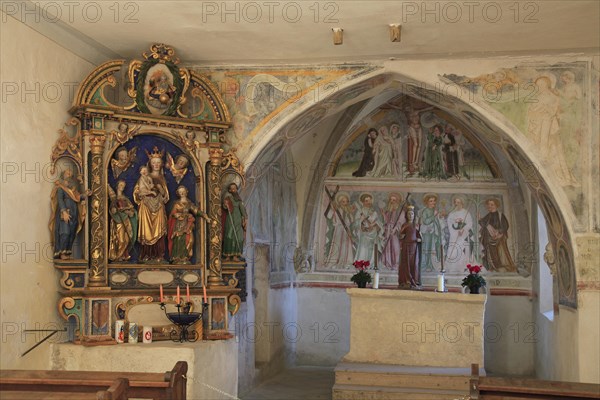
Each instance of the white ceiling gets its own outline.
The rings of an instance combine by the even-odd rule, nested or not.
[[[529,53],[590,50],[600,48],[600,0],[582,1],[577,0],[450,2],[344,0],[340,1],[260,1],[255,2],[241,1],[102,1],[77,3],[40,1],[36,3],[47,21],[59,14],[71,34],[104,54],[136,59],[151,43],[160,42],[172,45],[181,59],[190,64],[291,63],[357,61],[393,57],[418,57],[458,55]],[[390,42],[388,28],[389,23],[402,24],[402,38],[400,43]],[[337,46],[332,45],[332,27],[344,28],[344,44]]]

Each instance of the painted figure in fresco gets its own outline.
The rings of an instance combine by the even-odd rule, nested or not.
[[[557,92],[553,87],[555,78],[548,75],[542,75],[535,80],[535,85],[538,90],[536,98],[537,102],[530,102],[527,113],[528,121],[528,133],[534,142],[540,146],[541,150],[545,151],[548,147],[550,136],[558,131],[559,127],[559,122],[557,117],[560,99]]]
[[[169,194],[163,171],[163,152],[159,152],[157,147],[154,147],[153,152],[148,154],[149,163],[151,170],[150,174],[144,175],[143,167],[139,169],[141,175],[136,184],[133,194],[134,202],[139,206],[138,215],[139,220],[138,225],[138,240],[141,245],[140,250],[140,261],[145,262],[160,262],[164,261],[165,249],[165,237],[167,234],[167,218],[165,206],[169,199]]]
[[[464,198],[460,196],[456,196],[453,201],[454,207],[447,217],[447,227],[450,233],[448,244],[448,250],[446,254],[446,261],[445,268],[448,273],[463,273],[466,265],[472,261],[471,256],[473,249],[473,238],[474,234],[473,227],[473,220],[469,212],[465,207],[465,202]]]
[[[560,126],[560,130],[562,137],[568,136],[575,139],[569,141],[571,146],[565,146],[567,153],[566,159],[573,165],[573,160],[578,159],[584,146],[579,145],[583,140],[582,117],[582,89],[575,81],[575,74],[571,71],[565,71],[560,75],[560,80],[562,85],[559,91],[560,95],[559,120]],[[568,177],[573,179],[572,183],[576,183],[575,176],[572,174]]]
[[[383,231],[383,227],[379,216],[373,207],[373,196],[368,193],[363,193],[359,198],[360,203],[357,208],[357,213],[355,217],[356,236],[358,241],[355,260],[369,260],[371,265],[375,266],[375,253],[380,251],[381,242]]]
[[[393,155],[395,143],[393,138],[389,136],[387,127],[382,125],[379,129],[378,137],[375,140],[373,149],[374,163],[373,169],[367,173],[367,176],[372,177],[383,177],[392,176],[394,169],[394,160]]]
[[[419,166],[421,147],[421,143],[423,135],[419,113],[415,111],[411,111],[408,115],[408,120],[409,124],[408,128],[407,149],[407,159],[409,176],[410,176],[419,171],[420,164]]]
[[[506,272],[516,272],[516,267],[509,252],[507,244],[508,232],[509,225],[507,219],[503,213],[499,211],[500,203],[498,199],[494,198],[486,199],[486,207],[489,213],[479,220],[481,241],[483,248],[483,264],[489,271]]]
[[[242,200],[238,192],[238,187],[236,183],[231,183],[228,187],[228,192],[224,195],[222,204],[224,211],[223,216],[224,220],[223,225],[223,236],[222,253],[224,258],[236,261],[240,261],[243,250],[244,241],[246,232],[247,216],[246,210]]]
[[[109,186],[110,200],[110,207],[109,211],[111,217],[109,239],[109,260],[118,262],[123,261],[128,261],[131,257],[130,253],[134,245],[137,238],[138,220],[137,215],[137,211],[132,203],[124,193],[126,182],[120,179],[117,183],[116,194]]]
[[[388,199],[388,203],[386,207],[382,212],[383,221],[384,221],[383,247],[381,260],[384,266],[390,269],[394,270],[398,267],[400,260],[400,244],[399,231],[405,221],[405,212],[401,209],[403,197],[398,193],[390,193]]]
[[[446,179],[446,175],[444,166],[442,150],[443,146],[442,129],[441,125],[435,125],[429,133],[427,137],[427,144],[425,148],[423,168],[421,175],[427,178]]]
[[[402,141],[400,125],[395,123],[390,126],[390,135],[393,141],[393,153],[392,176],[402,176],[403,170],[402,144]]]
[[[445,164],[445,168],[447,176],[452,177],[459,177],[459,168],[458,155],[456,149],[456,143],[454,134],[454,130],[453,125],[447,124],[442,138],[443,140],[443,148]]]
[[[438,216],[437,205],[438,195],[429,193],[422,198],[426,208],[422,210],[420,217],[420,232],[423,243],[421,265],[421,270],[429,272],[434,270],[433,258],[434,254],[439,261],[440,257],[442,228]]]
[[[179,186],[176,191],[179,198],[173,205],[168,222],[168,247],[171,264],[189,264],[194,252],[194,240],[195,232],[194,228],[196,217],[203,218],[205,221],[210,222],[210,218],[194,204],[188,197],[188,189],[184,186]]]
[[[57,180],[51,194],[52,206],[52,217],[50,223],[50,229],[53,235],[54,254],[54,258],[59,258],[64,260],[72,258],[72,248],[77,234],[81,229],[85,216],[85,198],[92,194],[90,190],[83,194],[78,191],[78,185],[71,169],[67,169],[62,172],[59,180]]]
[[[114,178],[117,179],[121,173],[125,171],[132,166],[134,162],[136,157],[137,147],[133,147],[131,150],[127,150],[124,146],[120,146],[115,152],[115,158],[111,159],[111,166]]]
[[[327,268],[344,267],[349,268],[354,261],[354,248],[352,232],[351,230],[354,223],[354,215],[356,211],[355,207],[350,204],[350,197],[346,192],[340,192],[335,197],[335,201],[326,211],[325,216],[330,227],[331,236],[327,250],[325,264]]]
[[[538,91],[535,102],[530,103],[527,111],[528,123],[528,133],[534,142],[539,145],[539,148],[542,154],[542,158],[553,165],[556,176],[560,183],[564,185],[574,184],[576,180],[572,174],[565,160],[565,153],[559,131],[560,130],[559,119],[560,99],[558,93],[554,87],[555,77],[549,74],[546,74],[539,77],[534,81]]]
[[[360,164],[358,169],[352,173],[353,176],[358,177],[364,177],[367,173],[373,169],[374,163],[374,153],[373,151],[375,142],[378,134],[376,129],[373,128],[369,129],[366,137],[364,143],[363,157]]]
[[[457,129],[454,132],[455,146],[458,162],[458,167],[460,174],[469,180],[470,178],[465,166],[464,149],[467,142],[461,130]]]
[[[418,248],[418,244],[422,239],[416,223],[415,225],[415,215],[414,206],[411,205],[406,208],[406,222],[403,223],[399,233],[399,237],[401,245],[401,253],[400,262],[398,270],[398,287],[401,289],[419,289],[421,286]]]
[[[174,160],[172,156],[167,152],[167,161],[166,166],[168,170],[170,170],[177,184],[179,184],[187,172],[188,170],[189,160],[187,156],[183,154],[178,155]]]

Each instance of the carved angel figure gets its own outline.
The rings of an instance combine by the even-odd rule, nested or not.
[[[173,157],[167,152],[167,161],[166,166],[171,172],[178,185],[184,177],[188,170],[189,160],[186,156],[182,154],[177,156],[174,161]]]
[[[123,146],[120,146],[115,152],[115,157],[111,161],[111,166],[114,178],[117,179],[121,173],[125,171],[132,166],[136,158],[137,148],[138,147],[134,147],[130,150]]]
[[[140,125],[132,127],[130,130],[128,124],[122,122],[118,126],[118,131],[111,131],[111,142],[112,144],[115,140],[122,145],[133,137],[141,127]]]

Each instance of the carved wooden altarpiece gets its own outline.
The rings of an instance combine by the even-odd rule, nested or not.
[[[222,191],[232,179],[244,184],[243,168],[234,153],[223,151],[224,135],[231,125],[229,112],[217,89],[207,78],[181,66],[172,47],[156,43],[143,56],[144,60],[113,60],[100,65],[81,83],[71,111],[72,117],[65,125],[52,151],[52,162],[58,177],[52,195],[53,214],[50,226],[54,247],[54,266],[62,272],[59,311],[64,320],[75,320],[77,340],[110,341],[115,319],[130,319],[134,307],[150,306],[155,313],[159,308],[159,286],[164,287],[164,302],[173,304],[178,285],[185,302],[186,286],[190,287],[192,308],[202,309],[203,285],[207,290],[209,308],[215,304],[218,309],[206,311],[206,317],[218,316],[219,321],[205,321],[208,332],[223,335],[228,316],[236,313],[240,304],[237,273],[244,270],[245,262],[222,261]]]

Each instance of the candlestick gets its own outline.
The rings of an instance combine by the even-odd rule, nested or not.
[[[444,257],[443,244],[440,244],[441,256],[441,271],[444,272]]]
[[[377,270],[378,268],[378,256],[377,241],[375,241],[374,246],[374,269]]]
[[[180,302],[180,288],[181,287],[177,286],[176,295],[176,303],[179,304]]]
[[[190,295],[190,291],[189,284],[186,284],[186,299],[188,303],[191,302]]]
[[[437,277],[437,291],[440,292],[445,292],[445,288],[444,273],[440,273]]]
[[[207,303],[207,299],[206,286],[203,285],[203,295],[205,305]]]
[[[164,299],[163,291],[163,287],[161,283],[160,286],[160,301],[162,304]]]

